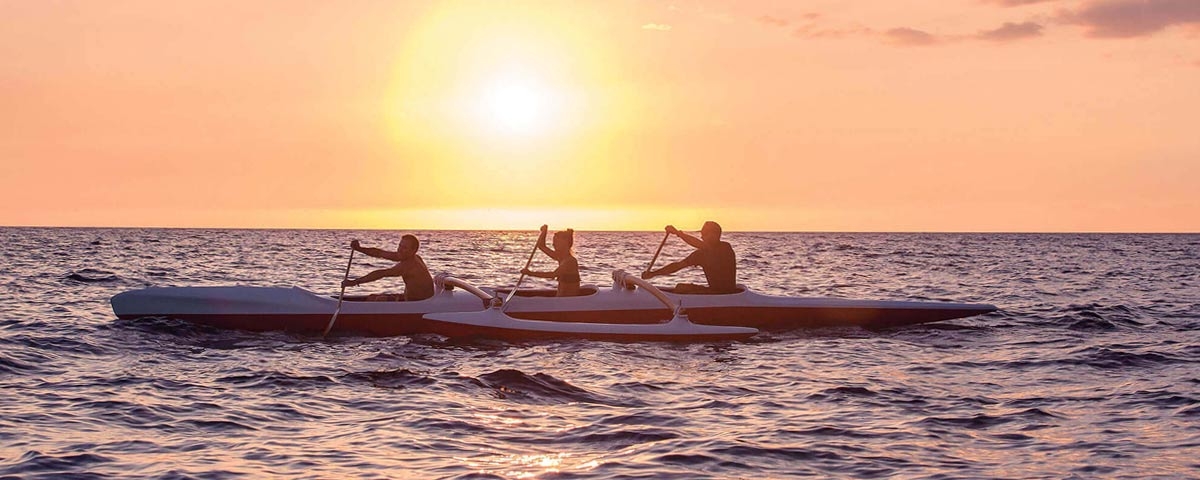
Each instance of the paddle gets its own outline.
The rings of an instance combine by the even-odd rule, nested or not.
[[[645,270],[645,272],[650,272],[654,265],[671,233],[670,232],[666,232],[651,261],[648,266]]]
[[[351,252],[345,272],[340,294],[339,294],[337,307],[321,337],[325,337],[333,327],[340,312],[340,308],[342,304],[344,296],[345,288],[344,282],[348,279],[349,272],[351,267],[355,250],[351,246]]]
[[[519,288],[525,276],[524,270],[528,269],[530,267],[532,260],[538,249],[538,244],[536,241],[529,256],[516,285],[510,292],[508,296],[504,300],[501,307],[501,311],[507,308],[509,300],[511,300]],[[541,238],[539,234],[539,239]]]

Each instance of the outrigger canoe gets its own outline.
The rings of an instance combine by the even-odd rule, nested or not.
[[[661,338],[676,340],[695,333],[697,339],[710,338],[700,329],[653,334],[645,325],[714,326],[772,331],[845,326],[885,328],[974,316],[997,310],[993,305],[943,302],[858,300],[822,297],[785,297],[759,294],[745,287],[732,294],[676,294],[618,270],[611,288],[584,287],[585,295],[559,298],[549,289],[523,289],[501,306],[498,299],[510,291],[501,289],[484,290],[452,277],[438,276],[434,297],[419,301],[370,301],[364,296],[345,296],[333,331],[378,336],[390,336],[432,333],[454,337],[478,336],[508,339],[565,337],[632,340]],[[121,320],[153,316],[175,318],[220,328],[258,331],[323,332],[336,308],[337,299],[296,287],[227,286],[223,287],[152,287],[117,294],[111,301],[114,312]],[[709,332],[734,338],[748,336],[749,330]],[[685,315],[686,325],[678,321]]]
[[[507,315],[504,310],[507,306],[495,291],[489,298],[486,292],[463,285],[470,291],[489,303],[489,309],[479,312],[447,312],[426,314],[422,317],[430,331],[451,337],[485,337],[511,341],[516,340],[572,338],[613,341],[660,341],[683,342],[738,340],[746,339],[758,333],[758,329],[747,327],[695,324],[689,320],[685,309],[647,281],[617,270],[613,277],[623,285],[641,288],[661,303],[658,309],[671,313],[672,317],[668,322],[630,323],[578,322],[520,319]]]
[[[873,329],[888,328],[974,316],[998,310],[994,305],[946,302],[861,300],[827,297],[788,297],[759,294],[740,284],[736,293],[724,294],[677,294],[667,287],[660,289],[672,303],[677,303],[687,310],[690,320],[698,324],[742,326],[777,332],[806,328],[847,327],[852,326]],[[613,272],[613,287],[604,289],[584,288],[586,295],[574,297],[555,297],[553,290],[518,291],[507,307],[506,312],[513,317],[564,322],[648,323],[665,321],[671,318],[670,310],[664,310],[650,288],[631,288],[630,281],[642,280],[619,270]]]

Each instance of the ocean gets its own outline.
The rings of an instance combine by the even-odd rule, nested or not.
[[[1108,234],[725,233],[738,254],[739,281],[763,294],[992,303],[1002,310],[977,317],[885,330],[841,328],[762,334],[748,341],[704,344],[456,341],[434,336],[378,338],[217,330],[167,318],[116,320],[108,301],[114,294],[147,286],[227,285],[298,286],[333,296],[344,273],[350,239],[391,250],[404,232],[422,239],[421,254],[431,268],[489,287],[514,284],[537,232],[31,228],[0,229],[0,478],[794,478],[1200,478],[1200,235]],[[612,269],[643,270],[662,237],[662,232],[579,232],[575,240],[584,283],[608,285]],[[678,239],[667,243],[658,265],[683,257],[689,250]],[[347,293],[398,291],[398,279],[351,288]],[[358,255],[352,276],[390,264]],[[700,281],[698,270],[654,282]],[[533,269],[552,269],[552,261],[540,255]],[[545,280],[527,279],[523,286],[552,286]]]

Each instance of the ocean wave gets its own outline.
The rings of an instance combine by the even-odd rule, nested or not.
[[[1121,400],[1123,406],[1149,406],[1165,408],[1183,407],[1196,405],[1200,405],[1200,398],[1196,398],[1172,391],[1141,391],[1116,396]]]
[[[1116,349],[1116,345],[1112,347],[1090,346],[1071,352],[1077,357],[1063,360],[1066,363],[1076,363],[1102,369],[1143,368],[1149,368],[1178,363],[1194,363],[1190,360],[1156,352],[1134,352]]]
[[[1050,318],[1055,324],[1065,325],[1068,329],[1080,331],[1111,331],[1123,328],[1135,328],[1144,326],[1147,322],[1147,317],[1139,308],[1122,305],[1105,305],[1094,303],[1072,305],[1059,310],[1059,314]]]
[[[843,395],[852,396],[876,396],[877,393],[865,387],[847,386],[838,386],[823,391],[826,395],[837,396]]]
[[[116,319],[111,324],[112,328],[120,330],[133,330],[148,333],[182,337],[192,337],[221,334],[228,331],[209,326],[175,318],[160,316],[152,316],[133,319]]]
[[[900,433],[884,434],[864,432],[824,425],[801,430],[788,430],[787,433],[790,434],[808,436],[844,438],[857,438],[862,439],[866,438],[873,439],[884,437],[891,435],[901,435]]]
[[[494,395],[498,398],[534,404],[552,404],[572,402],[580,402],[604,404],[608,403],[585,390],[547,374],[539,373],[532,375],[513,369],[502,369],[477,377],[478,384],[492,389]]]
[[[219,384],[226,384],[244,388],[260,388],[298,390],[313,388],[336,383],[334,379],[326,375],[296,375],[279,372],[266,371],[222,376],[213,381]]]
[[[751,445],[732,445],[728,446],[715,446],[710,450],[727,457],[738,458],[767,458],[790,461],[838,461],[844,459],[843,455],[829,450],[814,448],[807,448],[796,446],[771,447]]]
[[[99,400],[80,403],[77,408],[81,412],[85,412],[91,417],[104,419],[127,428],[148,428],[158,430],[171,430],[167,426],[176,419],[171,413],[162,411],[157,407],[119,400]],[[193,412],[189,408],[187,412]]]
[[[0,475],[37,475],[60,474],[76,478],[103,478],[99,475],[84,473],[87,469],[99,465],[115,462],[116,458],[89,453],[48,454],[35,450],[29,450],[16,459],[12,460],[12,464],[0,470]]]
[[[944,427],[964,428],[972,430],[981,430],[1013,422],[1035,422],[1034,425],[1061,417],[1038,408],[1030,408],[1014,412],[994,415],[984,414],[979,414],[964,416],[936,416],[926,417],[916,423],[923,425],[932,425]]]
[[[638,428],[606,428],[601,432],[581,432],[561,436],[553,441],[558,443],[581,444],[593,447],[604,447],[610,449],[620,449],[635,445],[667,441],[679,438],[680,434],[670,429],[648,426]]]
[[[388,371],[377,371],[362,373],[352,373],[345,376],[349,380],[359,382],[364,382],[376,388],[395,389],[399,389],[420,386],[429,386],[437,383],[437,381],[425,375],[419,374],[406,369]]]
[[[0,354],[0,374],[11,375],[21,375],[35,372],[39,369],[35,365],[8,358],[7,355]]]
[[[51,329],[56,331],[45,331],[48,329],[42,329],[34,334],[24,334],[12,335],[0,342],[23,347],[22,353],[33,355],[42,366],[47,366],[53,364],[61,354],[71,354],[98,355],[110,353],[114,350],[112,347],[95,343],[88,338],[70,334],[63,329]]]
[[[256,427],[238,422],[224,419],[216,420],[189,419],[178,422],[191,428],[209,433],[227,434],[237,432],[259,430]]]
[[[70,282],[90,284],[91,283],[112,283],[121,281],[123,279],[114,272],[103,270],[88,268],[82,270],[70,272],[63,276],[63,279]]]
[[[596,421],[597,426],[622,426],[639,425],[661,427],[673,427],[686,425],[686,418],[668,414],[663,414],[646,411],[635,412],[635,413],[607,416]]]

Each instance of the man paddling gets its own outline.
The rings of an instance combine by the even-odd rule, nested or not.
[[[420,256],[416,254],[419,247],[419,240],[411,234],[406,234],[402,238],[395,252],[369,247],[362,247],[357,239],[351,242],[352,249],[372,257],[390,260],[398,262],[393,267],[376,270],[356,279],[343,281],[342,287],[355,286],[387,277],[400,276],[405,284],[405,292],[402,300],[409,301],[423,300],[434,296],[434,283],[426,265]]]
[[[666,232],[677,236],[696,249],[695,251],[682,260],[666,265],[661,269],[643,272],[641,276],[644,279],[673,274],[689,266],[698,266],[702,268],[708,284],[707,286],[688,283],[681,283],[676,286],[675,293],[696,293],[715,294],[736,293],[736,256],[730,244],[720,240],[722,229],[716,222],[706,221],[701,229],[699,239],[681,231],[670,225],[666,226]]]

